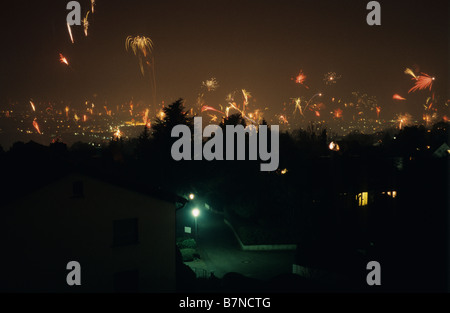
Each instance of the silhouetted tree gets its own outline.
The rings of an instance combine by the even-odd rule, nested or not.
[[[245,127],[246,127],[246,122],[245,120],[240,113],[236,113],[225,118],[224,119],[220,124],[219,126],[224,129],[225,129],[225,126],[230,125],[234,126],[241,125]]]
[[[164,116],[162,119],[158,117],[155,121],[153,128],[153,137],[158,141],[163,140],[167,140],[171,141],[171,132],[174,127],[178,125],[186,125],[192,129],[193,127],[193,118],[188,116],[188,112],[184,110],[183,99],[180,98],[176,101],[168,106],[163,108]]]

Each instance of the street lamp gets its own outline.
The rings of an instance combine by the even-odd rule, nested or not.
[[[197,238],[198,231],[197,222],[197,217],[199,216],[200,212],[201,211],[197,208],[194,208],[192,211],[193,217],[194,215],[195,225],[195,237]]]
[[[190,195],[189,193],[189,198],[190,200],[194,200],[195,196],[192,192]]]

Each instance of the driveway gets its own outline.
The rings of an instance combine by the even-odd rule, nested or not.
[[[263,280],[268,280],[280,274],[291,273],[294,256],[295,251],[242,251],[232,231],[224,222],[223,215],[206,210],[202,210],[200,215],[197,219],[197,224],[198,232],[197,241],[201,258],[205,266],[209,272],[213,272],[215,276],[222,278],[226,273],[235,272],[251,278],[255,278]],[[193,235],[195,235],[194,219],[188,210],[182,211],[177,213],[177,230],[184,229],[184,226],[192,226]]]

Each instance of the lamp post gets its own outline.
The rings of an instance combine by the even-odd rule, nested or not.
[[[198,208],[194,208],[192,211],[193,217],[194,215],[195,225],[195,236],[197,240],[198,234],[197,217],[198,217],[200,213],[200,212]]]

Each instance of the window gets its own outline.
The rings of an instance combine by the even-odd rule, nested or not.
[[[115,220],[113,226],[113,245],[118,246],[129,245],[138,243],[138,218],[133,218],[131,219]]]
[[[357,202],[358,200],[358,206],[362,207],[363,206],[367,206],[368,202],[368,192],[361,192],[363,193],[359,193],[356,197]]]
[[[126,271],[115,273],[114,276],[114,291],[116,292],[125,293],[134,292],[134,293],[139,291],[139,271],[137,270],[128,270],[130,271]]]

